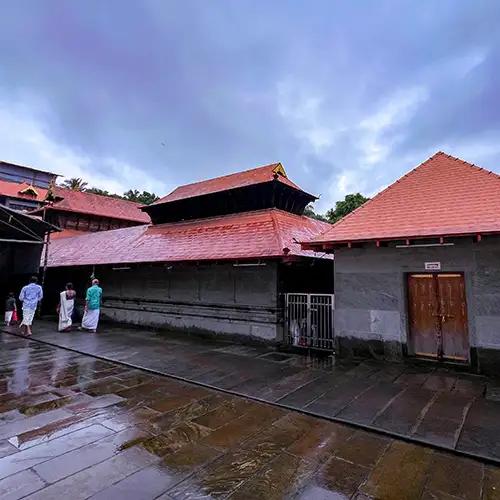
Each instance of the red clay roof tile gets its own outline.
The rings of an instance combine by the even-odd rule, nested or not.
[[[442,152],[438,152],[353,212],[339,221],[324,233],[304,245],[317,243],[342,243],[360,241],[418,238],[442,236],[455,236],[482,233],[500,233],[500,176]]]
[[[143,223],[150,223],[150,217],[145,213],[140,210],[141,204],[126,200],[85,192],[75,191],[59,187],[55,187],[54,194],[58,197],[64,198],[60,201],[54,202],[50,207],[56,210],[66,211],[100,216]]]
[[[323,231],[330,224],[275,209],[262,210],[189,221],[154,225],[146,225],[87,234],[68,238],[58,239],[51,244],[48,259],[48,267],[151,262],[196,261],[249,259],[283,257],[287,255],[308,256],[319,256],[313,252],[301,249],[299,241],[311,238]]]
[[[245,171],[235,173],[202,181],[180,186],[175,189],[171,193],[154,203],[161,204],[199,196],[262,183],[272,181],[277,172],[282,172],[277,174],[277,180],[297,190],[301,190],[298,186],[287,178],[281,163],[275,163]]]

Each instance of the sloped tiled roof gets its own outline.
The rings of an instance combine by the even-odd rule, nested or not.
[[[53,241],[57,239],[61,239],[70,237],[79,236],[87,233],[85,232],[87,231],[83,231],[70,228],[65,228],[58,232],[52,234],[51,237],[51,241]]]
[[[288,255],[307,256],[319,256],[313,252],[301,249],[299,241],[312,238],[328,227],[327,223],[275,209],[262,210],[202,219],[156,225],[144,225],[108,231],[98,232],[68,238],[58,239],[50,245],[48,267],[152,262],[200,261],[268,258],[284,257]]]
[[[149,223],[150,219],[148,215],[140,210],[141,204],[126,200],[86,192],[76,191],[59,187],[54,188],[54,195],[62,200],[54,202],[48,209],[58,210],[99,216],[131,221],[145,223]]]
[[[25,182],[21,183],[3,180],[0,180],[0,196],[6,196],[12,198],[31,200],[39,202],[43,202],[45,198],[47,193],[47,189],[42,188],[34,186],[34,187],[29,184]],[[36,196],[26,193],[22,192],[26,190],[32,187],[37,194]]]
[[[280,163],[275,163],[264,166],[202,181],[177,187],[174,191],[154,203],[156,205],[209,194],[271,181],[275,178],[280,182],[300,191],[301,189],[287,177],[285,171]]]
[[[403,239],[493,233],[500,233],[500,176],[442,152],[438,152],[353,212],[339,221],[308,243],[343,243],[359,241]]]

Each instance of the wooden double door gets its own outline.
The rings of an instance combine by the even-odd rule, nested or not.
[[[469,361],[469,344],[467,324],[467,313],[464,278],[462,273],[408,274],[408,284],[410,349],[414,355],[452,361]]]

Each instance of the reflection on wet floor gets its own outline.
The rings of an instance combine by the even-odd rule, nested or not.
[[[289,352],[278,352],[266,345],[239,345],[170,332],[156,332],[113,324],[103,324],[98,336],[80,332],[58,333],[56,325],[48,320],[37,321],[35,335],[37,339],[87,354],[101,356],[109,360],[126,363],[129,367],[97,365],[83,364],[71,379],[65,356],[60,356],[53,362],[50,381],[61,388],[68,387],[94,397],[115,392],[127,399],[139,382],[139,374],[117,377],[131,367],[143,368],[229,391],[237,395],[250,397],[334,420],[366,426],[390,433],[396,437],[403,435],[417,441],[500,461],[500,434],[497,429],[500,418],[500,381],[495,379],[455,370],[436,364],[389,364],[373,360],[336,359],[327,353],[318,357]],[[9,392],[23,392],[27,383],[27,372],[22,370],[34,355],[29,349],[20,349],[12,363],[22,368],[8,380],[0,378],[0,385],[10,384]],[[142,387],[143,404],[163,414],[179,403],[175,396],[166,394],[162,400],[148,402],[147,397],[157,389],[151,383]],[[190,401],[191,395],[183,394]]]
[[[330,499],[487,499],[500,498],[500,468],[380,436],[273,406],[218,392],[8,335],[1,335],[0,343],[0,499],[28,498],[37,499],[71,498],[128,499],[226,498],[271,499],[293,498]],[[365,402],[350,411],[367,412],[370,405]],[[382,385],[380,390],[390,396],[392,389]]]

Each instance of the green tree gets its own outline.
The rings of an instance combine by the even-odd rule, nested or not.
[[[359,193],[349,194],[345,196],[344,200],[336,202],[335,209],[331,209],[327,211],[326,216],[328,221],[332,223],[336,222],[351,212],[365,203],[369,198],[365,197]]]
[[[66,179],[61,183],[62,187],[69,189],[73,191],[85,191],[88,184],[87,182],[83,181],[83,179],[81,178],[68,178],[70,179]]]
[[[99,188],[93,187],[86,189],[86,192],[94,194],[96,194],[104,196],[111,196],[111,192],[110,194],[107,190],[103,190]]]
[[[322,221],[327,221],[327,219],[322,215],[315,212],[313,204],[308,204],[305,208],[303,214],[304,215],[311,218]]]
[[[97,194],[102,196],[106,196],[116,198],[123,199],[123,197],[117,194],[111,193],[109,191],[94,187],[86,189],[86,192],[89,193]]]
[[[137,190],[130,190],[123,194],[123,198],[132,201],[145,205],[149,205],[153,203],[159,199],[159,198],[156,194],[147,192],[148,191],[143,191],[142,193]]]

